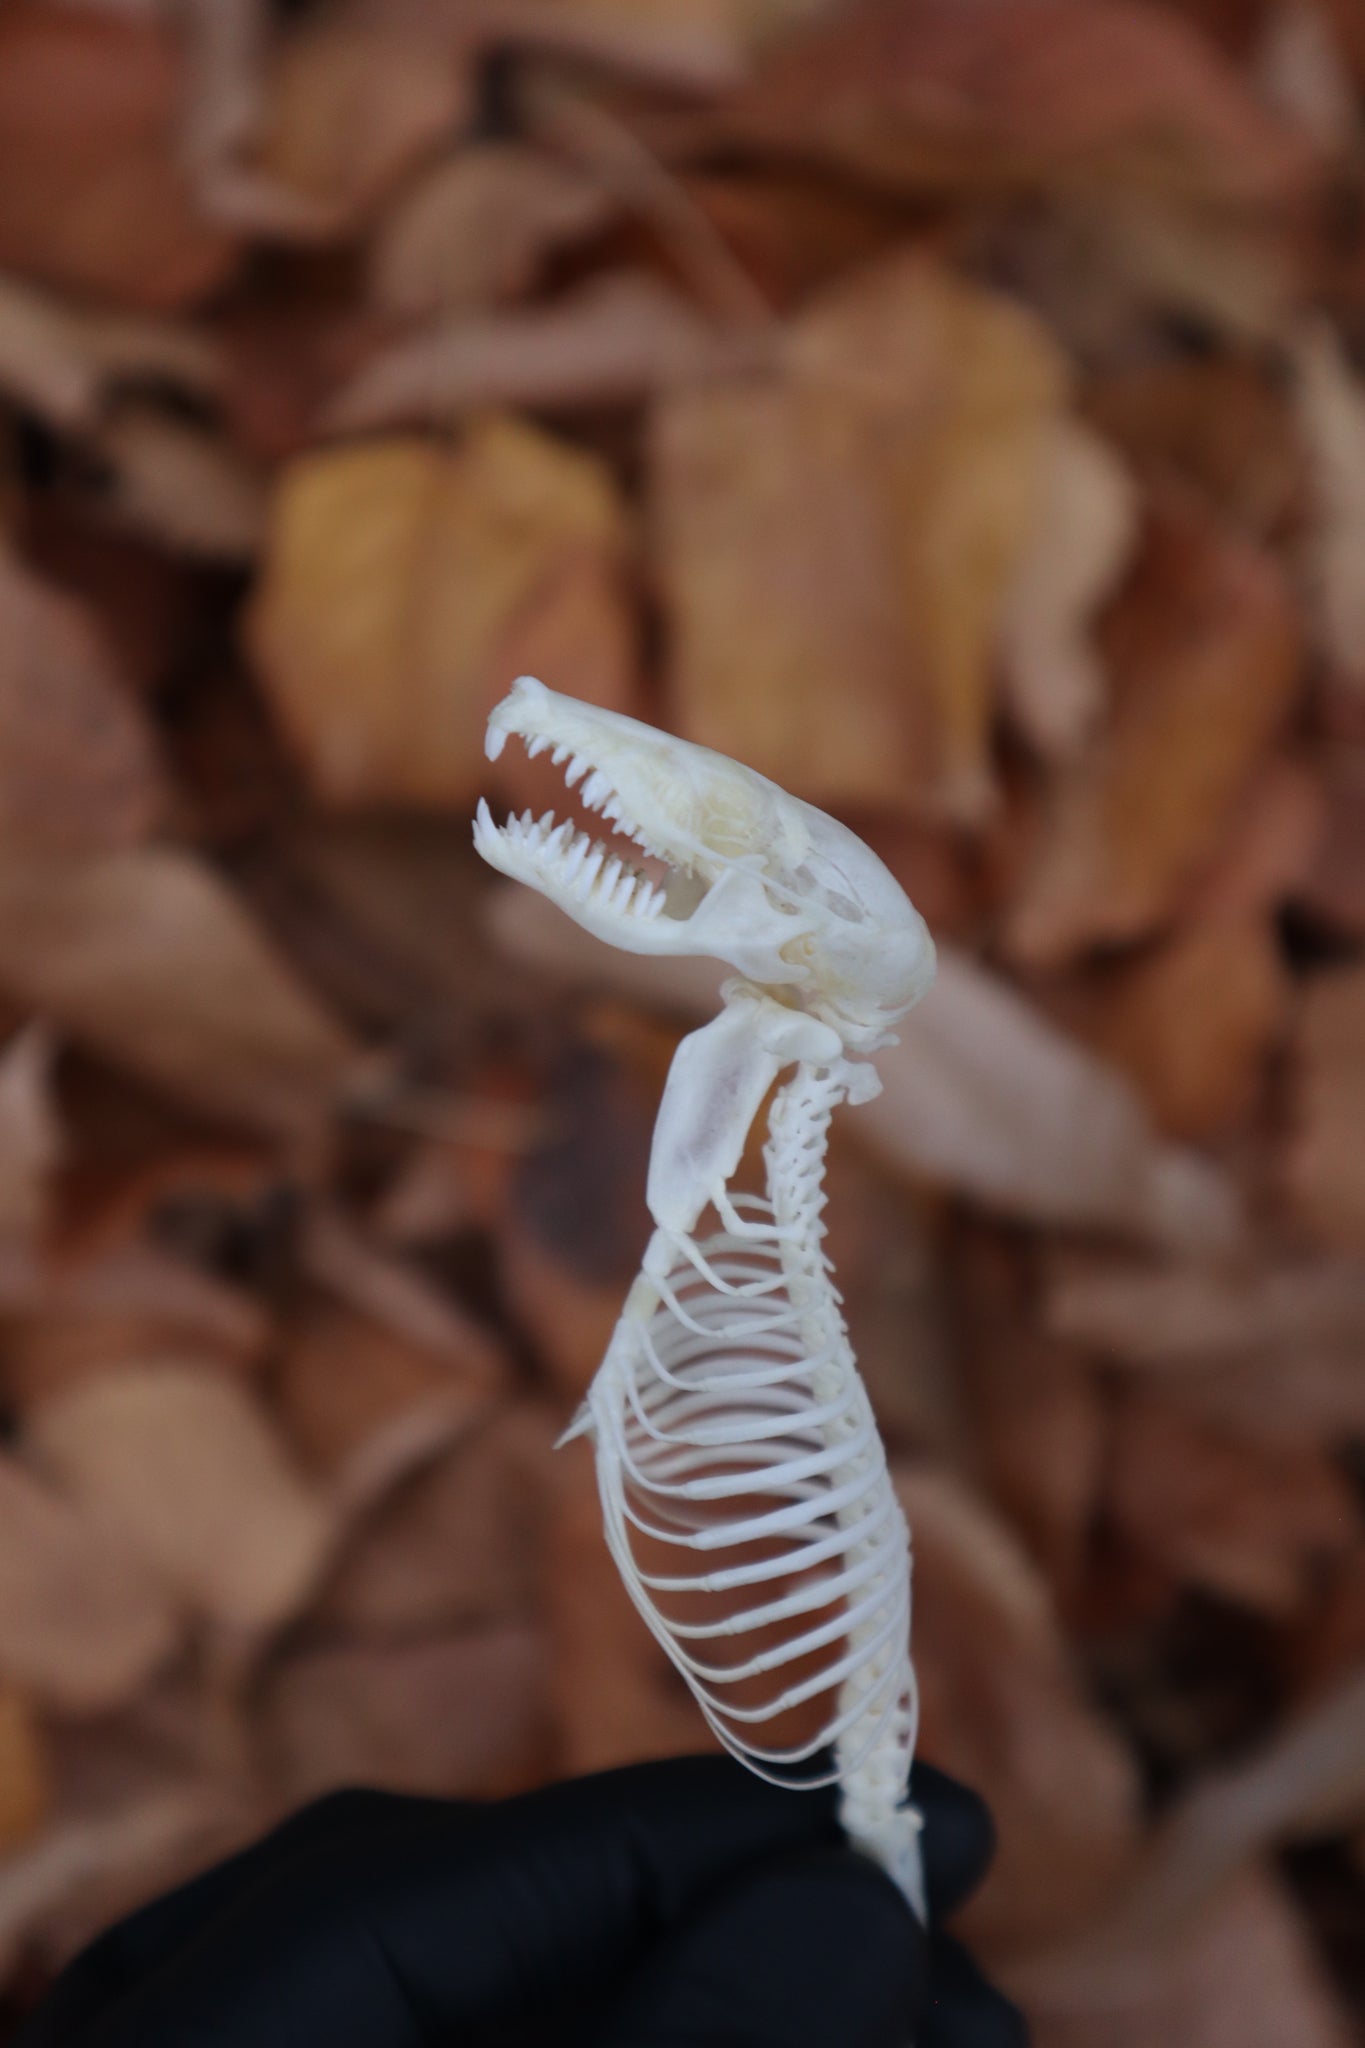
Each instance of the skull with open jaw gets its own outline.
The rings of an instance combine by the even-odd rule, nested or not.
[[[540,891],[596,937],[634,953],[705,955],[725,960],[773,1001],[832,1027],[846,1051],[868,1052],[886,1040],[887,1027],[926,990],[933,976],[934,950],[926,928],[890,872],[852,832],[747,767],[630,718],[571,699],[523,676],[489,717],[486,749],[497,760],[509,734],[521,737],[532,756],[547,749],[584,805],[669,872],[659,883],[601,841],[547,812],[535,823],[528,812],[499,828],[481,801],[475,825],[475,845],[490,865]]]

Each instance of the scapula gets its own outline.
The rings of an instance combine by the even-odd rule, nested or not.
[[[908,1535],[823,1247],[824,1163],[830,1115],[841,1102],[868,1102],[880,1087],[868,1056],[891,1041],[889,1026],[930,986],[935,954],[924,924],[889,871],[850,830],[729,758],[521,678],[490,718],[486,751],[495,760],[512,733],[535,755],[549,747],[588,811],[602,814],[622,840],[617,851],[550,812],[496,823],[481,802],[474,841],[490,864],[543,893],[605,942],[639,953],[712,955],[734,967],[718,1016],[678,1045],[656,1123],[646,1193],[655,1231],[587,1399],[569,1433],[593,1437],[607,1541],[636,1607],[688,1683],[719,1740],[759,1773],[793,1785],[838,1782],[846,1834],[887,1869],[924,1917],[917,1817],[906,1796],[916,1729]],[[751,1127],[777,1082],[768,1113],[763,1194],[733,1185]],[[666,872],[658,881],[621,857],[629,839]]]

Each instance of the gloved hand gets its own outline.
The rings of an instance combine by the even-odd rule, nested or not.
[[[15,2048],[512,2048],[685,2048],[903,2048],[912,2036],[918,2048],[1019,2048],[1024,2023],[949,1937],[921,1930],[887,1877],[840,1842],[833,1795],[776,1790],[724,1757],[692,1757],[562,1783],[500,1804],[457,1803],[361,1791],[338,1793],[304,1809],[263,1841],[114,1926],[69,1966]],[[912,1791],[921,1808],[931,1917],[948,1911],[979,1881],[993,1846],[990,1819],[977,1797],[931,1768],[916,1766]]]

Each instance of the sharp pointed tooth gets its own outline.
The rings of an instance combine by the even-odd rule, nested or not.
[[[628,910],[639,878],[631,870],[626,870],[616,889],[612,900],[616,908],[622,911]]]
[[[580,833],[564,859],[564,878],[570,882],[577,876],[582,867],[591,843],[586,834]]]
[[[552,765],[560,767],[569,754],[570,750],[567,744],[561,743],[554,748],[551,757]]]
[[[585,757],[575,753],[565,774],[565,781],[568,787],[573,788],[589,766],[588,762]]]
[[[573,835],[572,820],[565,820],[548,835],[546,842],[546,850],[558,855],[562,854]]]
[[[580,899],[586,899],[592,888],[605,857],[605,850],[599,846],[594,846],[580,872],[576,893]]]
[[[476,831],[490,836],[496,832],[496,827],[488,804],[485,798],[480,797],[477,804],[475,825]]]
[[[598,886],[599,892],[604,899],[610,901],[621,873],[621,864],[618,858],[612,857],[602,870]]]
[[[603,807],[602,814],[609,822],[621,822],[622,816],[619,800],[613,796]]]
[[[529,758],[534,758],[546,748],[549,742],[545,736],[537,735],[527,740],[526,749]]]
[[[500,727],[491,726],[486,730],[485,743],[486,757],[491,761],[496,761],[501,755],[505,747],[507,735],[506,730]]]
[[[584,803],[593,810],[599,809],[605,798],[611,794],[611,786],[600,771],[594,770],[585,783],[582,794]]]
[[[554,813],[552,809],[547,809],[537,822],[536,829],[537,834],[543,842],[550,834],[554,825]]]
[[[533,823],[533,815],[529,807],[521,813],[520,822],[523,833],[529,834]]]

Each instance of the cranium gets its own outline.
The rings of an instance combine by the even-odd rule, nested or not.
[[[628,717],[560,695],[533,678],[522,677],[489,717],[486,751],[496,761],[510,734],[521,738],[532,756],[548,748],[585,805],[668,869],[667,881],[654,883],[611,847],[548,811],[535,823],[528,812],[498,828],[485,801],[479,804],[474,839],[482,856],[505,874],[540,891],[586,929],[613,946],[643,954],[699,954],[723,959],[773,1002],[832,1028],[843,1051],[867,1052],[886,1042],[888,1026],[924,992],[934,975],[934,948],[927,929],[891,873],[850,830],[747,767]]]

